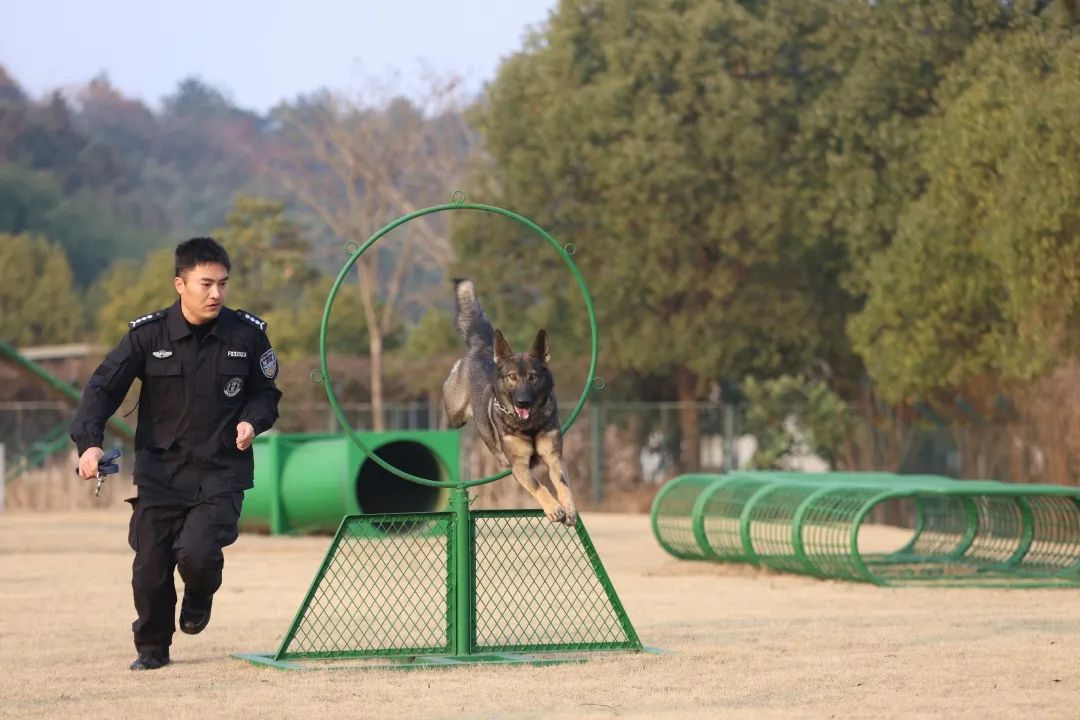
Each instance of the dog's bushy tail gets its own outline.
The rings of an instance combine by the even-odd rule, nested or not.
[[[456,308],[456,326],[470,349],[489,349],[493,347],[494,339],[494,331],[492,326],[485,316],[476,296],[475,287],[471,280],[456,277],[454,281]]]

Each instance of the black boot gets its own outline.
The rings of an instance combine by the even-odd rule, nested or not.
[[[202,631],[207,625],[211,617],[212,596],[204,598],[198,597],[185,589],[179,620],[179,627],[182,632],[194,635]]]
[[[158,669],[171,663],[168,647],[144,647],[138,649],[138,658],[128,667],[132,670],[151,670]]]

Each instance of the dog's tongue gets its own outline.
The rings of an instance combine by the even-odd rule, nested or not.
[[[518,417],[522,419],[528,419],[530,412],[528,408],[515,407],[515,411]]]

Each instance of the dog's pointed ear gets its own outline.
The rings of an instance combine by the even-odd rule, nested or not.
[[[545,330],[541,329],[537,335],[530,353],[531,356],[546,363],[550,361],[549,344],[548,337]]]
[[[513,355],[513,351],[500,330],[496,328],[495,332],[494,351],[494,359],[496,363],[509,358]]]

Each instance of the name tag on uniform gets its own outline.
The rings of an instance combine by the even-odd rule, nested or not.
[[[228,357],[243,358],[247,358],[247,353],[244,351],[230,350],[226,352]]]

